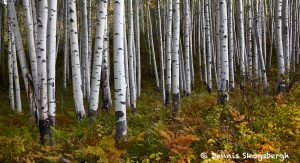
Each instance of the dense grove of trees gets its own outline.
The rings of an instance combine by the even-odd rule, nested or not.
[[[225,104],[229,99],[228,91],[237,91],[246,92],[245,87],[250,86],[257,88],[263,87],[264,95],[268,95],[268,67],[273,66],[277,68],[278,93],[282,94],[291,85],[300,56],[299,38],[300,20],[298,0],[147,0],[117,0],[113,1],[97,0],[40,0],[2,1],[0,3],[0,61],[2,65],[7,54],[8,73],[10,106],[12,111],[22,112],[22,108],[20,87],[24,87],[31,111],[32,116],[38,123],[40,131],[41,143],[45,143],[47,136],[51,137],[50,126],[55,127],[57,87],[57,69],[63,69],[63,88],[67,90],[67,82],[71,79],[76,117],[80,120],[88,116],[92,122],[97,116],[98,108],[107,111],[114,105],[116,121],[116,140],[125,139],[127,135],[126,108],[131,108],[133,115],[140,110],[136,103],[143,91],[141,70],[148,69],[156,76],[154,85],[161,93],[162,103],[171,107],[175,118],[179,110],[180,95],[189,96],[195,85],[195,75],[207,86],[207,92],[218,92],[218,104]],[[63,55],[64,65],[56,65],[58,55]],[[18,70],[23,80],[24,85],[20,85]]]

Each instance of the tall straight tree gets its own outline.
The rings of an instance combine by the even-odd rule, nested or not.
[[[113,42],[114,50],[114,71],[115,101],[115,105],[116,127],[116,134],[115,136],[116,140],[125,139],[126,139],[127,133],[126,110],[126,83],[125,74],[124,51],[124,23],[125,7],[124,0],[115,0],[114,3],[114,44]]]
[[[282,0],[276,0],[275,9],[275,38],[276,46],[277,60],[277,64],[279,81],[284,80],[285,76],[285,70],[284,55],[282,37]]]
[[[211,32],[211,22],[209,6],[209,0],[205,0],[205,24],[206,22],[205,29],[206,44],[207,48],[206,46],[207,67],[207,74],[206,72],[207,80],[207,86],[208,92],[211,92],[212,90],[212,49]]]
[[[157,32],[160,43],[159,49],[160,51],[160,60],[161,76],[160,86],[161,92],[163,105],[165,102],[165,84],[164,67],[164,52],[162,36],[162,25],[161,21],[160,6],[160,0],[157,0],[157,13],[158,19],[157,17],[158,21],[157,19],[158,25],[158,32]]]
[[[172,50],[172,83],[173,103],[173,113],[174,117],[177,113],[179,108],[180,93],[179,88],[179,66],[180,62],[179,59],[180,39],[180,0],[174,0],[173,12],[174,19],[173,20],[173,25]]]
[[[128,0],[128,47],[129,65],[129,77],[130,83],[130,99],[132,110],[135,111],[136,109],[136,85],[134,69],[134,38],[133,13],[133,9],[132,0]]]
[[[141,94],[141,65],[140,48],[140,32],[139,15],[139,4],[141,0],[135,0],[135,45],[136,63],[136,70],[137,78],[136,82],[137,86],[137,96],[139,97]]]
[[[83,94],[86,99],[89,99],[90,89],[90,78],[89,61],[89,54],[88,35],[88,26],[87,7],[87,1],[85,0],[81,0],[81,4],[82,10],[81,9],[82,14],[81,21],[82,19],[82,24],[81,43],[81,51],[82,65],[83,87]]]
[[[56,70],[55,72],[56,58],[56,41],[57,41],[56,37],[57,13],[57,0],[49,0],[49,10],[48,23],[47,44],[48,45],[47,50],[47,59],[48,83],[48,94],[49,114],[50,125],[55,127],[55,121],[56,105],[55,90],[56,86],[55,85],[55,78]]]
[[[72,75],[73,93],[75,106],[76,114],[77,118],[80,119],[84,117],[85,113],[83,101],[83,93],[81,87],[82,87],[81,70],[79,54],[78,33],[77,27],[76,0],[69,0],[69,5],[68,3],[69,11],[68,9],[69,13],[68,12],[69,17],[70,33],[71,53],[72,67]]]
[[[36,41],[37,47],[37,66],[38,70],[39,92],[38,91],[39,99],[38,109],[39,115],[39,122],[40,134],[41,144],[45,143],[45,136],[49,135],[50,137],[49,119],[48,114],[48,106],[47,85],[47,31],[48,9],[48,0],[40,0],[38,4],[39,8],[38,9],[38,22],[37,20],[38,25],[37,34],[38,36]]]
[[[238,26],[239,40],[238,44],[239,42],[240,64],[239,62],[240,66],[241,84],[241,88],[243,88],[244,87],[244,83],[246,74],[245,63],[245,38],[244,23],[244,19],[243,0],[238,0],[237,8],[238,18]]]
[[[231,91],[233,91],[235,87],[234,78],[234,44],[234,40],[233,35],[234,37],[233,18],[234,20],[233,13],[233,4],[232,0],[228,0],[228,48],[229,66],[229,86]]]
[[[104,35],[104,39],[103,48],[104,46],[103,55],[102,70],[101,74],[102,90],[102,110],[107,112],[111,106],[112,104],[111,94],[110,83],[110,69],[109,44],[109,32],[108,21],[108,17],[106,17],[105,28]]]
[[[165,104],[168,105],[170,104],[171,86],[172,80],[171,81],[172,71],[172,65],[171,61],[172,57],[172,0],[168,0],[167,11],[167,19],[166,26],[167,24],[166,31],[166,50],[165,54],[166,58],[166,92],[165,96],[166,100]]]
[[[229,89],[229,73],[228,54],[228,28],[227,11],[227,7],[226,0],[220,0],[220,6],[219,4],[220,10],[220,37],[220,59],[222,67],[221,74],[221,89],[223,94],[225,94]]]
[[[190,61],[190,13],[189,0],[185,0],[184,3],[184,51],[185,61],[184,59],[185,67],[185,76],[186,74],[185,80],[186,78],[185,94],[188,96],[191,92],[191,73],[190,66],[191,68]]]
[[[94,57],[92,74],[91,87],[91,95],[89,101],[89,115],[91,118],[95,117],[98,109],[99,99],[99,92],[101,75],[102,63],[103,50],[104,40],[104,33],[106,20],[107,14],[107,1],[105,0],[101,0],[99,4],[99,7],[97,15],[97,20],[96,39],[94,53]]]

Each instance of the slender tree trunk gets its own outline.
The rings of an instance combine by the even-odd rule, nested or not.
[[[129,70],[130,88],[130,99],[132,111],[135,112],[136,108],[136,85],[134,69],[134,32],[133,13],[133,9],[132,0],[128,0],[128,46],[129,64]]]
[[[147,0],[147,14],[149,23],[148,24],[148,29],[150,40],[151,54],[152,54],[151,58],[152,58],[154,70],[156,82],[156,87],[158,90],[160,86],[159,84],[159,80],[157,68],[155,53],[153,39],[153,35],[152,24],[150,12],[150,2],[151,1]]]
[[[124,23],[125,5],[123,0],[118,0],[114,1],[114,35],[114,74],[115,96],[115,105],[116,127],[116,132],[115,136],[116,140],[125,139],[126,139],[127,134],[126,111],[126,82],[125,75],[124,52]]]
[[[56,63],[56,43],[57,39],[56,35],[57,31],[56,32],[57,22],[57,0],[53,0],[49,1],[49,10],[48,15],[49,13],[48,22],[47,44],[47,56],[48,80],[48,94],[49,114],[50,125],[55,127],[55,121],[56,105],[55,90],[56,86],[55,81],[56,75],[55,77],[56,71],[55,67]]]
[[[158,0],[157,3],[158,20],[158,31],[160,46],[159,45],[160,55],[160,59],[161,75],[161,80],[160,84],[161,88],[159,89],[161,89],[162,99],[163,104],[165,104],[165,83],[164,66],[164,51],[163,47],[162,32],[162,27],[160,11],[160,0]]]
[[[137,97],[140,97],[141,93],[141,65],[140,48],[140,32],[139,15],[139,6],[140,0],[135,0],[135,45],[136,63],[136,67],[137,71],[136,72],[137,78],[136,82],[137,88]]]
[[[185,65],[185,76],[186,74],[185,80],[186,86],[185,95],[188,96],[190,95],[191,91],[191,83],[190,58],[190,13],[189,4],[189,0],[185,0],[184,3],[185,4],[184,7],[184,47]]]
[[[210,26],[211,28],[210,22],[211,22],[210,18],[209,9],[209,0],[205,0],[205,20],[206,24],[205,31],[206,43],[207,47],[206,50],[207,64],[207,86],[208,92],[211,92],[212,90],[212,50],[211,33]]]
[[[282,0],[276,0],[275,17],[276,21],[275,22],[275,35],[277,55],[277,60],[278,74],[279,80],[283,80],[284,78],[285,72],[284,55],[283,51],[282,34]]]
[[[229,66],[229,87],[232,92],[235,88],[234,77],[234,43],[233,32],[234,34],[233,21],[234,17],[233,16],[233,5],[232,0],[228,0],[228,37],[229,35],[228,39],[229,43],[228,44],[228,48]]]
[[[38,88],[39,92],[37,93],[39,97],[38,104],[39,119],[40,137],[42,145],[46,142],[45,137],[45,136],[49,135],[50,137],[49,119],[48,114],[49,109],[48,106],[47,85],[47,31],[48,9],[48,1],[46,0],[41,0],[38,5],[39,5],[38,13],[39,13],[38,19],[37,24],[38,22],[37,37],[36,43],[37,45],[37,59],[38,77],[39,85],[38,83]]]
[[[108,111],[112,104],[111,94],[110,83],[110,74],[109,69],[110,65],[109,58],[109,33],[108,22],[108,18],[106,14],[105,30],[104,33],[104,43],[103,48],[104,46],[103,54],[102,71],[101,75],[102,87],[102,110],[106,112]]]
[[[69,70],[69,64],[70,62],[69,57],[69,32],[68,15],[68,0],[65,0],[64,19],[64,72],[63,83],[64,91],[66,91],[67,85],[68,76]]]
[[[171,85],[172,79],[172,65],[171,61],[172,57],[172,20],[172,0],[168,0],[167,19],[167,21],[166,26],[167,24],[166,33],[167,33],[166,38],[166,54],[165,52],[166,58],[166,92],[165,97],[166,95],[166,100],[165,104],[168,106],[170,103]]]
[[[78,119],[82,119],[85,115],[83,100],[82,83],[81,74],[80,59],[79,54],[78,33],[77,27],[76,0],[69,0],[68,8],[69,14],[68,12],[69,17],[70,33],[71,53],[72,67],[72,78],[74,102],[75,104],[76,115]]]
[[[245,85],[244,85],[246,73],[245,62],[245,40],[244,33],[245,35],[244,26],[244,17],[243,2],[242,0],[238,0],[237,4],[238,20],[238,24],[239,42],[240,58],[240,69],[241,89],[243,89]]]
[[[172,83],[173,103],[173,116],[176,116],[177,113],[179,108],[179,101],[180,97],[179,86],[179,64],[180,64],[179,60],[180,32],[180,0],[174,0],[173,12],[174,19],[173,20],[173,28],[172,47]]]
[[[9,93],[10,107],[11,111],[15,111],[15,106],[14,89],[14,65],[13,60],[12,47],[12,43],[13,39],[12,32],[10,29],[10,27],[8,27],[9,31],[8,30],[9,35],[8,48],[8,65],[9,81]]]

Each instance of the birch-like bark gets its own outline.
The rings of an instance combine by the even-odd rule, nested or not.
[[[164,52],[162,36],[162,25],[161,21],[160,6],[160,0],[157,0],[157,6],[158,22],[158,36],[160,43],[159,49],[160,51],[160,60],[161,76],[160,85],[161,89],[162,101],[164,105],[165,103],[165,83],[164,66]]]
[[[285,59],[284,58],[285,64],[285,68],[287,73],[289,73],[290,67],[290,34],[289,30],[290,30],[289,20],[290,16],[289,11],[290,11],[289,4],[289,0],[283,0],[282,11],[282,35],[283,41],[282,39],[283,47],[283,52]]]
[[[275,38],[276,44],[277,62],[278,74],[279,80],[283,80],[284,78],[285,72],[284,55],[283,51],[282,34],[282,0],[276,0],[275,11]]]
[[[77,27],[76,0],[69,0],[68,8],[69,13],[68,13],[70,33],[71,52],[72,68],[72,77],[73,91],[74,101],[75,105],[76,115],[78,119],[82,119],[85,115],[85,112],[83,102],[82,82],[81,75],[81,71],[79,54],[78,33]]]
[[[15,92],[16,96],[15,95],[16,103],[16,112],[22,112],[22,108],[21,95],[20,90],[19,77],[18,68],[17,59],[16,48],[15,43],[13,38],[12,40],[12,48],[13,64],[13,72],[15,88]]]
[[[158,74],[156,60],[154,46],[153,37],[152,22],[150,12],[150,0],[147,0],[147,8],[148,24],[148,29],[150,41],[151,52],[152,56],[151,56],[153,63],[154,72],[156,81],[156,88],[158,89],[160,87]],[[137,60],[138,62],[138,57]]]
[[[50,0],[49,3],[48,29],[47,38],[47,56],[48,80],[48,96],[49,114],[50,126],[55,126],[56,106],[55,90],[56,86],[56,81],[55,83],[56,75],[56,66],[55,68],[56,62],[56,43],[57,39],[56,35],[57,29],[56,31],[57,21],[57,0]]]
[[[166,53],[165,51],[166,59],[166,92],[165,96],[166,99],[165,104],[168,106],[170,103],[171,87],[172,77],[172,66],[171,62],[172,56],[172,19],[172,0],[168,0],[167,19],[167,24],[166,31],[167,35],[166,36]]]
[[[140,0],[135,0],[135,46],[136,62],[136,66],[137,72],[136,70],[137,78],[136,82],[137,88],[137,97],[140,97],[141,93],[141,65],[140,48],[140,32],[139,15],[139,6]]]
[[[129,65],[129,71],[130,89],[130,99],[132,111],[134,111],[135,113],[136,107],[136,85],[134,69],[134,50],[133,52],[134,46],[133,47],[134,41],[134,32],[133,13],[133,9],[132,0],[128,0],[128,47]]]
[[[186,74],[185,81],[186,84],[185,89],[186,87],[185,94],[187,96],[189,96],[191,92],[191,78],[190,61],[190,15],[189,2],[190,1],[186,0],[184,2],[184,46],[185,68],[185,76]]]
[[[32,11],[31,7],[30,2],[29,0],[23,0],[23,4],[26,18],[26,22],[27,38],[27,47],[29,51],[30,58],[31,72],[34,85],[34,89],[36,93],[38,92],[38,88],[37,71],[37,64],[36,47],[34,33],[34,28],[32,16]]]
[[[69,32],[68,15],[68,0],[65,0],[64,19],[64,72],[63,83],[64,91],[66,91],[67,86],[67,82],[69,74],[69,65],[70,61],[69,50]]]
[[[102,73],[101,71],[102,93],[102,110],[105,112],[107,112],[112,105],[111,93],[110,84],[110,75],[109,66],[110,68],[109,59],[109,33],[108,22],[108,18],[106,17],[104,36],[104,40],[103,47],[104,47],[103,52]]]
[[[241,85],[240,85],[242,89],[244,88],[246,72],[245,63],[245,40],[244,21],[244,17],[243,2],[242,0],[238,0],[237,5],[238,19],[238,23],[237,28],[238,26],[238,31],[239,35],[238,36],[239,40],[238,44],[239,43],[240,63],[240,71]]]
[[[9,93],[10,107],[11,111],[15,111],[15,106],[14,89],[14,66],[13,62],[12,45],[12,41],[13,37],[11,35],[10,27],[8,27],[9,31],[8,34],[9,32],[8,51],[8,65],[9,81]]]
[[[33,100],[32,91],[31,93],[28,89],[28,80],[27,76],[29,73],[29,72],[25,56],[25,52],[23,46],[22,39],[21,35],[18,20],[17,22],[16,12],[13,0],[8,0],[8,19],[11,30],[14,34],[15,43],[16,45],[16,49],[18,56],[22,73],[23,78],[26,91],[28,96],[30,107],[33,113],[34,111],[35,113],[36,108],[32,106]]]
[[[211,35],[211,31],[210,26],[211,28],[210,22],[211,22],[210,18],[209,9],[209,0],[205,0],[205,23],[206,21],[205,29],[206,45],[207,45],[206,49],[207,65],[207,75],[206,73],[207,79],[207,86],[208,92],[211,92],[212,90],[212,48]]]
[[[174,0],[173,7],[173,17],[174,15],[173,24],[173,28],[172,47],[172,83],[173,103],[173,116],[176,116],[177,113],[179,108],[179,100],[180,96],[179,87],[179,65],[180,63],[179,58],[180,30],[180,0]]]
[[[125,75],[124,52],[124,23],[125,5],[123,0],[118,0],[114,1],[114,35],[114,74],[115,96],[115,107],[116,125],[116,129],[115,138],[118,140],[122,139],[126,139],[127,134],[126,111],[126,82]]]
[[[233,16],[233,5],[232,0],[228,0],[228,37],[228,48],[229,66],[229,87],[231,91],[233,91],[235,87],[234,78],[234,43],[233,32],[234,34],[233,21],[234,17]]]
[[[47,85],[47,31],[48,9],[48,1],[46,0],[41,0],[38,4],[39,8],[38,9],[38,17],[37,24],[38,22],[37,34],[37,38],[36,42],[37,46],[37,57],[38,79],[39,83],[38,86],[38,90],[39,92],[37,93],[39,97],[38,104],[39,119],[40,137],[41,142],[43,145],[46,141],[45,138],[48,134],[50,136],[49,120],[48,113],[49,109],[48,106]]]
[[[107,13],[107,1],[103,0],[101,0],[99,4],[99,7],[97,15],[96,34],[96,39],[94,53],[94,57],[92,74],[91,87],[91,95],[89,101],[89,117],[93,119],[96,115],[98,109],[99,99],[99,92],[101,75],[102,61],[103,52],[104,36],[105,25],[106,21]]]
[[[222,67],[221,74],[221,89],[224,95],[229,89],[229,73],[228,54],[228,29],[227,24],[228,26],[227,13],[227,7],[226,0],[221,0],[220,3],[220,44],[220,59]]]

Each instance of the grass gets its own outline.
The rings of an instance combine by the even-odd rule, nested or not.
[[[188,97],[182,97],[180,105],[180,111],[176,119],[172,118],[171,110],[162,105],[160,95],[153,87],[153,81],[149,80],[143,80],[143,92],[137,103],[137,115],[132,115],[130,109],[127,114],[128,132],[128,139],[117,147],[114,140],[114,112],[103,113],[99,109],[99,116],[92,125],[86,119],[80,122],[76,121],[71,90],[67,91],[63,99],[58,97],[57,106],[57,127],[52,129],[55,145],[49,146],[43,146],[39,144],[38,129],[31,120],[26,102],[26,97],[23,98],[24,113],[14,113],[9,110],[9,101],[6,93],[1,93],[0,114],[0,160],[5,162],[26,161],[30,162],[35,161],[57,162],[61,156],[72,161],[105,162],[133,162],[137,161],[156,162],[177,161],[211,162],[211,153],[225,154],[234,152],[242,156],[242,152],[257,153],[269,152],[274,153],[289,153],[289,162],[296,162],[300,160],[300,109],[298,100],[300,96],[300,85],[296,84],[292,90],[286,94],[283,104],[275,104],[273,96],[259,96],[250,90],[244,98],[239,91],[230,94],[230,100],[224,107],[216,104],[217,93],[208,94],[204,86],[200,83],[196,83],[192,95]],[[201,152],[206,152],[210,158],[204,159],[200,158]],[[244,162],[244,159],[234,161]],[[280,160],[270,160],[276,162]]]

